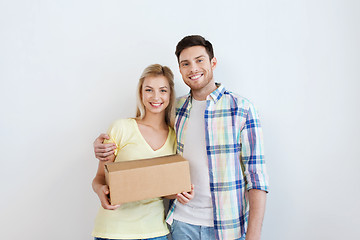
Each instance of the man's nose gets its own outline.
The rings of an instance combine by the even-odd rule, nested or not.
[[[191,66],[190,70],[191,69],[192,74],[193,73],[194,73],[198,72],[198,68],[197,64],[191,64],[190,68]]]

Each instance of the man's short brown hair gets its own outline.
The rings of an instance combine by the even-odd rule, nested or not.
[[[177,44],[175,53],[179,63],[179,57],[182,51],[187,48],[195,46],[201,46],[205,47],[206,51],[209,56],[210,60],[213,59],[214,56],[212,44],[207,40],[201,36],[199,35],[191,35],[185,37]]]

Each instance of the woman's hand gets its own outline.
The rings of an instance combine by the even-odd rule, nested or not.
[[[107,185],[101,185],[97,190],[96,192],[100,200],[101,204],[101,206],[105,209],[110,210],[114,210],[121,206],[119,205],[111,205],[109,199],[108,194],[109,196],[109,189]]]
[[[176,199],[182,204],[186,204],[191,200],[193,199],[195,194],[194,191],[194,186],[192,183],[191,187],[191,191],[189,192],[183,192],[176,195]]]

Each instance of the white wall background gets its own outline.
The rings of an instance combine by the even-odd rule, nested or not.
[[[90,185],[98,164],[93,155],[92,141],[117,118],[134,116],[135,108],[135,90],[138,77],[146,66],[153,63],[169,65],[176,73],[176,86],[178,96],[188,91],[179,74],[174,54],[175,46],[183,36],[200,33],[213,43],[218,62],[214,77],[230,89],[247,97],[258,107],[264,128],[268,169],[271,179],[271,189],[268,199],[262,240],[335,239],[356,239],[360,233],[359,143],[360,101],[359,93],[360,67],[360,2],[355,0],[269,1],[164,1],[102,1],[86,0],[38,1],[0,0],[0,117],[1,180],[0,217],[1,239],[91,239],[90,234],[99,203]]]

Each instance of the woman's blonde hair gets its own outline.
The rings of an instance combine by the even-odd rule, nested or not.
[[[173,127],[174,121],[174,105],[175,101],[174,80],[174,76],[170,68],[166,66],[163,66],[159,64],[153,64],[144,69],[144,70],[139,80],[137,90],[137,106],[136,119],[143,119],[145,115],[145,109],[144,105],[142,101],[142,86],[144,81],[146,77],[149,77],[164,76],[167,80],[169,84],[170,88],[170,97],[169,104],[165,110],[165,120],[166,124],[172,127]]]

